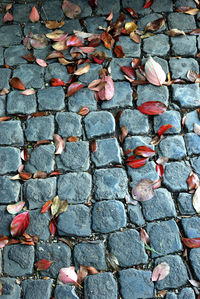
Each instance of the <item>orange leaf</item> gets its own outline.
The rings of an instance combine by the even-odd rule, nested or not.
[[[115,55],[119,58],[124,58],[125,56],[124,52],[123,51],[122,46],[118,45],[114,48],[114,51]]]
[[[66,140],[69,142],[76,142],[80,139],[79,138],[75,136],[71,136]]]
[[[67,84],[65,82],[58,78],[52,78],[50,81],[51,86],[55,86],[53,87],[60,86],[64,86]]]
[[[100,37],[103,42],[104,42],[104,46],[109,49],[111,49],[113,46],[115,41],[114,40],[111,35],[107,32],[103,32]]]
[[[78,113],[79,115],[86,116],[90,111],[88,107],[82,107]]]
[[[11,235],[14,236],[21,236],[25,231],[28,228],[30,220],[29,216],[29,212],[24,212],[18,215],[12,220],[10,228],[11,230]]]
[[[182,242],[185,243],[183,244],[189,248],[199,248],[200,246],[200,238],[182,238]]]
[[[45,259],[42,259],[38,261],[34,264],[37,271],[47,270],[54,261],[49,261]]]
[[[25,86],[24,85],[20,79],[16,77],[13,77],[10,81],[10,85],[14,88],[21,90],[25,90]]]
[[[34,5],[29,16],[29,18],[31,22],[35,22],[39,21],[40,17],[38,12],[35,6]]]
[[[41,213],[45,213],[49,211],[52,203],[52,200],[47,201],[45,204],[44,204],[42,208]]]
[[[29,180],[32,176],[32,174],[27,172],[20,172],[20,174],[19,175],[22,180]]]
[[[0,249],[7,245],[8,241],[8,237],[6,236],[0,236]]]
[[[0,117],[0,123],[2,121],[6,121],[11,119],[11,117],[5,116],[4,117]]]

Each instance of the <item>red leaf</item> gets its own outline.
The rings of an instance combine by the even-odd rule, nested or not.
[[[132,152],[134,151],[131,149],[129,149],[125,151],[124,154],[124,155],[128,155]]]
[[[42,208],[41,213],[45,213],[49,211],[52,203],[52,200],[47,201],[45,204],[44,204]]]
[[[55,176],[63,174],[59,171],[61,170],[54,170],[56,171],[52,171],[49,175],[50,176],[54,176],[55,174]]]
[[[50,81],[50,85],[54,87],[59,86],[65,86],[66,84],[66,83],[58,78],[52,78]]]
[[[66,42],[66,46],[70,46],[77,47],[82,46],[84,45],[81,38],[80,38],[75,35],[74,35],[70,37],[69,37]]]
[[[62,5],[62,9],[65,15],[66,16],[71,19],[73,19],[77,17],[81,12],[81,10],[80,6],[77,5],[72,2],[65,0],[64,0]]]
[[[8,237],[6,236],[1,236],[0,239],[0,249],[6,246],[8,242]]]
[[[144,103],[139,106],[138,109],[141,113],[149,115],[157,115],[161,114],[166,111],[167,108],[166,105],[159,101],[148,101]]]
[[[132,58],[131,65],[133,69],[134,67],[134,69],[140,66],[141,62],[141,59],[139,58],[134,58],[133,60]]]
[[[29,212],[24,212],[18,215],[12,220],[10,228],[11,230],[11,235],[14,236],[21,236],[25,231],[28,228],[30,220],[29,216]]]
[[[114,51],[115,55],[119,58],[124,58],[125,56],[124,52],[123,51],[122,46],[118,45],[114,48]]]
[[[74,94],[78,91],[84,87],[85,86],[81,83],[79,82],[73,82],[75,83],[71,83],[68,88],[67,95],[67,97],[69,97]]]
[[[155,151],[152,149],[146,146],[139,146],[135,148],[133,152],[136,155],[143,156],[141,157],[147,158],[152,156],[155,155]]]
[[[136,74],[135,69],[134,69],[130,66],[121,66],[121,70],[129,77],[133,80],[137,79],[136,78]]]
[[[50,225],[49,229],[51,234],[54,235],[55,235],[55,234],[57,230],[56,223],[55,224],[55,219],[53,219],[50,221]]]
[[[35,6],[34,5],[29,16],[29,18],[31,22],[35,22],[39,21],[40,17],[38,12]]]
[[[156,164],[156,172],[158,173],[159,177],[162,177],[164,173],[164,169],[163,165],[159,164]]]
[[[187,182],[189,190],[191,190],[196,189],[199,185],[199,179],[197,175],[193,172],[192,171],[187,179]]]
[[[83,107],[79,110],[78,114],[84,116],[86,116],[90,111],[88,107]]]
[[[147,163],[145,162],[149,159],[142,158],[144,159],[136,159],[132,161],[127,163],[127,165],[131,167],[132,168],[138,168],[143,166]]]
[[[109,49],[111,49],[113,46],[115,41],[114,40],[111,35],[107,32],[103,32],[100,37],[103,42],[104,42],[104,46]]]
[[[189,248],[199,248],[200,246],[200,238],[182,238],[182,240],[185,246],[187,246]]]
[[[170,266],[166,263],[164,262],[158,265],[153,269],[152,276],[152,281],[157,281],[162,280],[168,275],[170,271]]]
[[[173,127],[174,127],[174,126],[170,124],[166,124],[166,125],[161,126],[158,131],[159,132],[157,132],[159,136],[163,135],[167,130]]]
[[[14,20],[12,19],[14,19],[12,14],[8,12],[7,11],[3,18],[4,24],[6,22],[10,22]]]
[[[126,12],[127,10],[133,18],[138,18],[138,14],[135,12],[136,11],[132,9],[134,8],[129,7],[125,8]]]
[[[144,8],[148,8],[153,4],[153,0],[145,0],[145,3]]]
[[[95,139],[91,141],[90,144],[90,148],[93,154],[94,153],[97,151],[98,147]]]
[[[37,271],[47,270],[54,261],[49,261],[45,259],[42,259],[38,261],[34,264]]]
[[[29,180],[32,176],[32,174],[27,172],[20,172],[20,174],[19,175],[22,180]]]
[[[24,85],[20,79],[16,77],[13,77],[10,81],[10,85],[14,88],[21,90],[25,90],[25,86]]]
[[[149,235],[147,233],[142,227],[140,230],[140,237],[141,241],[145,244],[149,243],[150,241]]]
[[[134,155],[132,155],[128,157],[126,161],[127,162],[133,161],[136,160],[136,156]],[[130,150],[128,151],[132,151],[134,150]],[[126,153],[129,154],[129,153],[130,152]],[[124,154],[125,154],[125,153],[124,152]]]

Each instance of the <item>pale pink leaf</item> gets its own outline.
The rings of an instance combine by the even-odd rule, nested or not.
[[[196,190],[193,196],[193,206],[197,213],[200,213],[200,185]]]
[[[53,139],[56,144],[56,150],[55,154],[61,154],[63,151],[65,147],[65,139],[63,139],[60,135],[56,134],[54,134],[53,137]]]
[[[194,133],[196,133],[199,137],[200,135],[200,125],[199,125],[196,123],[194,123]]]
[[[6,22],[10,22],[14,20],[12,19],[14,19],[12,14],[8,12],[7,11],[3,18],[4,24]]]
[[[152,57],[150,57],[145,64],[145,74],[148,81],[154,85],[160,86],[164,83],[166,79],[166,75],[162,68],[160,64],[155,61]]]
[[[17,202],[16,204],[11,204],[7,206],[7,209],[8,213],[12,214],[16,214],[20,211],[21,211],[25,204],[25,202],[23,201],[19,201],[21,202]]]
[[[77,281],[77,275],[75,271],[75,267],[71,266],[72,267],[62,268],[61,267],[58,278],[61,282],[66,283],[76,283]]]
[[[44,59],[37,58],[36,61],[37,64],[42,67],[46,67],[47,65],[46,61],[42,60]]]
[[[111,100],[114,95],[114,83],[111,77],[109,76],[105,76],[102,78],[102,82],[106,82],[105,87],[98,92],[98,95],[101,100]]]
[[[35,90],[32,88],[28,89],[27,89],[22,92],[21,93],[21,94],[25,95],[29,96],[27,95],[31,95],[35,94]]]
[[[200,282],[193,279],[190,279],[189,282],[190,282],[192,286],[199,288],[200,286]]]
[[[146,201],[152,199],[154,195],[153,181],[149,179],[145,178],[146,179],[142,179],[133,187],[132,191],[132,195],[135,200],[142,201]]]
[[[152,273],[152,281],[158,281],[162,280],[169,274],[170,270],[170,266],[165,262],[164,262],[160,264],[155,267]]]

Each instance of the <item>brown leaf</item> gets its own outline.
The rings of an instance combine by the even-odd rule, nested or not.
[[[119,58],[124,58],[125,56],[124,52],[123,51],[122,46],[118,45],[114,48],[114,51],[115,55]]]
[[[90,69],[90,64],[86,64],[86,65],[82,67],[77,69],[74,73],[74,75],[80,76],[81,75],[87,73]]]
[[[46,39],[45,35],[41,34],[35,34],[31,37],[30,42],[31,46],[36,49],[43,49],[47,47],[48,43],[47,39]]]
[[[134,9],[130,7],[128,7],[124,9],[129,12],[129,13],[132,17],[137,19],[138,17],[138,15]]]
[[[197,213],[200,213],[200,185],[196,190],[193,196],[193,206],[194,208]]]
[[[34,53],[29,53],[21,57],[23,58],[29,62],[34,62],[36,58],[33,54]]]
[[[8,92],[10,91],[6,88],[3,88],[0,92],[0,96],[3,95],[10,93]]]
[[[132,58],[131,64],[132,68],[136,69],[137,68],[139,67],[141,63],[141,59],[139,58],[134,58],[133,60]]]
[[[170,30],[166,33],[170,36],[173,37],[183,35],[185,36],[186,35],[184,31],[183,31],[175,28]]]
[[[137,43],[140,43],[141,41],[140,35],[134,32],[131,32],[130,35],[131,40],[132,40]]]
[[[141,241],[145,244],[148,244],[150,241],[149,235],[147,233],[142,227],[140,230],[140,237]]]
[[[10,120],[11,118],[12,117],[4,116],[2,117],[0,117],[0,122]]]
[[[60,28],[66,23],[64,21],[60,21],[60,22],[56,20],[57,21],[45,21],[45,26],[49,29],[55,29]]]
[[[107,32],[103,32],[100,37],[100,38],[103,42],[105,47],[109,49],[113,48],[114,42],[115,42],[111,35]]]
[[[199,248],[200,246],[200,238],[182,238],[182,242],[185,243],[183,244],[189,248]]]
[[[116,271],[118,270],[119,263],[117,258],[114,254],[110,253],[109,252],[106,256],[107,263]]]
[[[46,37],[55,41],[61,41],[66,40],[66,39],[68,35],[65,34],[64,31],[60,30],[53,30],[55,31],[46,34]]]
[[[40,259],[42,260],[37,261],[34,265],[37,271],[42,271],[47,270],[54,261],[49,261],[45,259]]]
[[[102,80],[102,84],[103,83],[105,82],[105,86],[98,92],[98,96],[103,102],[103,100],[107,100],[107,101],[112,99],[114,95],[114,83],[111,77],[109,76],[103,76],[101,80]]]
[[[37,178],[43,179],[47,177],[47,173],[43,171],[36,171],[38,172],[34,173],[33,178],[35,179],[39,179]]]
[[[75,136],[71,136],[67,138],[67,141],[70,142],[75,142],[79,141],[79,138]]]
[[[196,15],[199,11],[199,9],[197,8],[192,8],[184,12],[185,13],[191,15]]]
[[[122,126],[121,129],[121,134],[119,136],[119,140],[122,144],[123,143],[125,138],[126,138],[128,134],[128,130],[126,126]]]
[[[152,273],[152,281],[158,281],[162,280],[168,275],[170,271],[170,267],[167,263],[163,262],[164,263],[161,263],[155,267]]]
[[[20,79],[16,77],[13,77],[10,81],[10,85],[14,88],[20,90],[25,90],[25,86],[24,85]]]
[[[154,194],[153,181],[145,178],[146,179],[142,179],[133,187],[132,191],[132,195],[135,200],[142,201],[146,201],[151,199],[152,197],[153,199]]]
[[[86,267],[82,265],[81,264],[77,272],[77,281],[80,285],[82,283],[84,279],[88,274],[88,272],[87,267]]]
[[[8,243],[8,237],[6,236],[0,236],[0,249],[1,249],[7,245]]]
[[[98,147],[95,139],[93,139],[90,143],[90,150],[93,152],[91,153],[95,153],[97,151]]]
[[[144,34],[147,31],[156,31],[163,27],[165,23],[165,18],[163,17],[158,19],[157,19],[148,23],[147,24],[145,27]]]
[[[77,5],[72,2],[65,0],[64,0],[62,5],[62,9],[65,15],[66,16],[71,19],[73,19],[77,17],[81,12],[81,10],[80,6]]]

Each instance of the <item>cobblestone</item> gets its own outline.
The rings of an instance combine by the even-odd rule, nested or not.
[[[9,89],[9,80],[11,75],[11,71],[10,69],[6,69],[2,68],[1,70],[0,68],[0,89],[6,88]]]
[[[20,150],[16,148],[12,147],[0,147],[0,164],[1,162],[0,174],[4,174],[17,171],[17,170],[21,163],[20,154]]]
[[[45,214],[41,213],[41,210],[36,209],[38,210],[33,210],[29,212],[30,220],[30,224],[26,231],[27,234],[35,235],[38,236],[39,240],[45,241],[49,239],[50,234],[49,229],[49,225],[50,217],[46,212]]]
[[[186,155],[186,150],[184,140],[182,136],[173,136],[171,137],[167,137],[160,142],[159,145],[159,152],[161,156],[168,157],[169,159],[180,160],[178,159],[183,159]]]
[[[16,45],[18,46],[13,46],[6,49],[4,53],[5,60],[6,61],[4,62],[10,66],[18,65],[19,64],[23,64],[27,63],[27,61],[21,57],[29,53],[28,50],[25,49],[24,46],[20,45]]]
[[[51,87],[44,89],[39,90],[38,92],[38,96],[39,110],[51,110],[55,111],[64,109],[65,107],[65,95],[62,87],[60,86],[56,87]]]
[[[177,37],[172,37],[171,40],[172,46],[172,50],[174,55],[189,56],[195,56],[197,52],[196,43],[196,37],[194,36],[181,36]]]
[[[181,107],[190,108],[194,108],[199,106],[199,85],[197,84],[185,85],[181,85],[177,84],[177,85],[172,86],[173,96],[174,101],[178,102],[178,105],[179,103]]]
[[[198,134],[192,133],[187,133],[186,135],[185,133],[184,139],[185,137],[185,142],[187,150],[189,155],[194,154],[199,154],[200,152],[200,136],[196,135]]]
[[[139,106],[145,102],[150,101],[159,101],[165,104],[166,105],[168,105],[169,92],[166,86],[159,87],[154,85],[139,85],[137,89],[138,97],[137,102],[137,106]]]
[[[75,94],[71,96],[68,100],[68,110],[72,112],[79,112],[80,109],[84,107],[88,107],[90,111],[98,110],[97,109],[97,103],[94,97],[94,92],[88,89],[84,88],[83,88]]]
[[[169,65],[171,70],[172,78],[173,79],[181,79],[188,80],[187,77],[187,72],[191,70],[192,70],[198,73],[199,72],[199,68],[198,64],[196,60],[192,58],[180,58],[182,59],[174,58],[170,58],[169,61]],[[183,30],[183,28],[180,29]],[[189,87],[188,85],[187,87]]]
[[[48,139],[52,140],[53,139],[54,129],[54,117],[51,115],[49,115],[49,116],[33,118],[27,120],[25,134],[28,141],[35,141]]]
[[[194,125],[196,122],[199,126],[200,124],[200,120],[198,116],[198,113],[195,109],[194,111],[187,113],[186,116],[185,127],[187,128],[188,132],[193,132],[194,130]]]
[[[2,299],[19,299],[21,294],[20,286],[16,284],[16,279],[12,278],[5,277],[7,278],[1,277],[2,289],[2,296],[1,294]]]
[[[192,217],[190,218],[186,218],[181,220],[182,225],[184,230],[184,232],[187,238],[193,238],[200,237],[200,233],[198,229],[199,223],[200,223],[200,219],[197,217]]]
[[[134,42],[127,36],[121,36],[120,35],[119,40],[116,44],[117,45],[121,45],[124,53],[125,55],[125,57],[140,57],[141,52],[140,48],[140,44],[138,44]]]
[[[179,195],[177,199],[178,207],[181,214],[186,215],[194,215],[195,213],[195,211],[192,204],[192,195],[187,193],[179,193]]]
[[[54,280],[49,279],[45,280],[39,279],[35,280],[29,279],[28,280],[24,280],[22,283],[23,295],[24,299],[26,299],[30,298],[30,294],[34,297],[32,298],[43,299],[50,299],[51,293],[51,289],[53,281]]]
[[[18,200],[20,189],[20,183],[17,181],[13,181],[7,176],[0,176],[0,203],[3,204],[17,202]]]
[[[146,39],[144,39],[143,51],[147,54],[162,56],[167,55],[167,54],[169,51],[170,50],[169,39],[166,35],[162,34],[157,35],[153,36],[152,36]]]
[[[44,69],[37,65],[25,64],[26,65],[21,65],[16,68],[13,73],[13,77],[16,77],[20,79],[23,83],[26,88],[44,88],[44,82],[43,77],[44,73]]]
[[[7,47],[14,45],[16,45],[21,43],[22,33],[21,29],[19,25],[5,25],[0,28],[0,46]]]
[[[67,138],[71,136],[75,136],[79,137],[83,134],[82,133],[81,116],[71,112],[58,112],[56,115],[56,120],[58,124],[58,134],[62,136]]]
[[[23,131],[21,126],[21,122],[16,120],[16,121],[5,122],[1,122],[0,125],[0,145],[15,145],[22,146],[24,143]]]
[[[14,114],[18,113],[27,114],[36,112],[37,107],[36,98],[35,94],[27,96],[26,95],[22,95],[20,91],[12,91],[8,94],[7,107],[7,113],[10,114]]]
[[[154,119],[154,130],[156,134],[160,127],[161,127],[164,125],[170,124],[174,126],[166,131],[167,132],[163,134],[173,134],[180,133],[181,129],[181,117],[179,112],[178,111],[174,111],[170,110],[171,111],[167,111],[160,115],[155,116]]]
[[[56,285],[55,292],[55,299],[60,299],[67,298],[72,299],[76,299],[80,298],[75,294],[75,288],[74,286],[64,285]]]
[[[142,213],[141,208],[138,203],[136,206],[130,205],[128,205],[128,214],[131,222],[138,226],[141,226],[145,224],[145,221]]]
[[[2,205],[0,207],[0,216],[1,220],[4,225],[0,227],[0,235],[6,236],[10,236],[10,224],[13,218],[13,216],[7,213],[6,206]]]
[[[133,110],[129,109],[125,109],[122,113],[120,117],[120,127],[126,126],[127,130],[128,128],[128,133],[132,135],[140,134],[144,134],[148,133],[149,129],[149,124],[148,117],[140,112],[140,111],[135,109]],[[140,121],[143,125],[141,127],[140,123]]]

